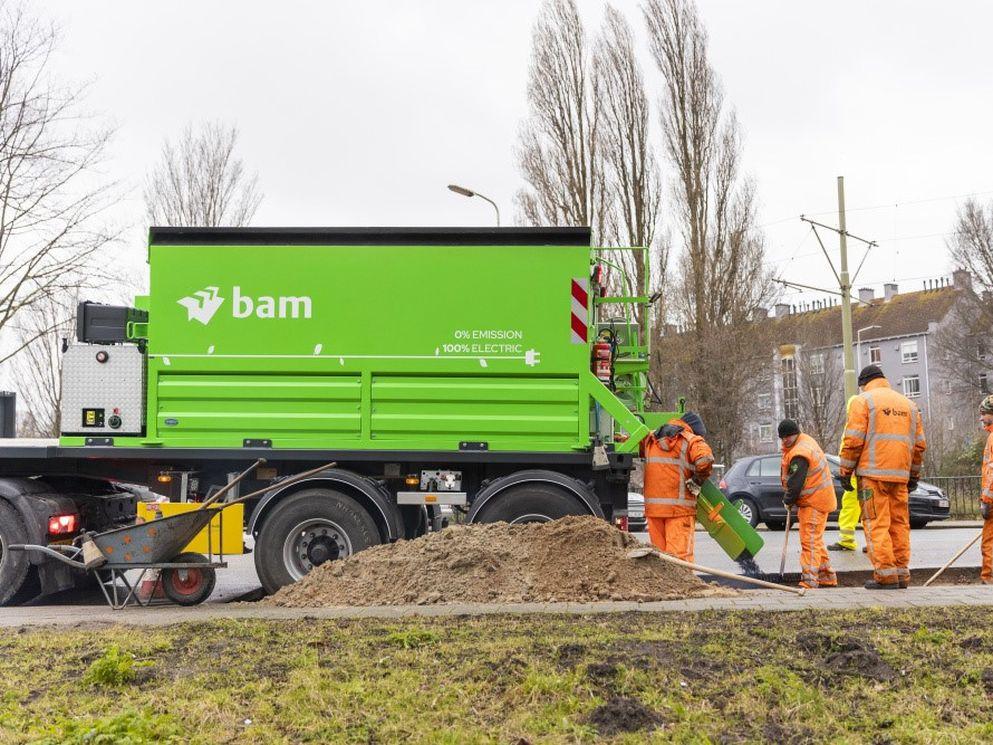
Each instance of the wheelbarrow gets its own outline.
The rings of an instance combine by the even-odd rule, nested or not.
[[[197,605],[210,597],[216,582],[216,569],[227,567],[222,553],[214,554],[211,531],[208,531],[208,556],[181,550],[216,517],[222,522],[225,508],[264,494],[276,486],[284,487],[336,466],[332,463],[296,475],[229,502],[217,504],[224,495],[265,460],[261,458],[203,503],[200,509],[100,533],[85,533],[71,545],[54,544],[50,545],[10,544],[7,550],[40,552],[79,571],[93,573],[106,600],[112,609],[119,610],[132,603],[143,606],[149,605],[158,588],[174,603],[185,606]],[[159,570],[153,590],[145,599],[137,591],[149,572]],[[133,579],[128,577],[128,572],[139,572]],[[218,508],[206,509],[216,503]]]

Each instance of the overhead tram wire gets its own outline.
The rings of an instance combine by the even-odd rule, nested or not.
[[[911,200],[907,200],[891,203],[851,208],[847,208],[846,212],[858,212],[885,209],[892,209],[911,205],[957,199],[974,196],[981,196],[993,194],[993,190],[985,190],[953,195],[942,196]],[[784,223],[796,219],[796,215],[784,218],[757,226],[761,229]],[[837,213],[836,207],[835,209],[816,212],[804,212],[809,216],[817,216],[832,215]]]

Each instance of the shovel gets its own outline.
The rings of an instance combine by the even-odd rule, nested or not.
[[[743,582],[768,589],[774,589],[792,593],[802,597],[805,593],[805,588],[797,588],[773,583],[716,569],[710,568],[682,560],[648,546],[631,549],[627,554],[627,558],[633,559],[642,558],[653,554],[666,562],[692,570],[736,581]]]
[[[780,571],[780,581],[785,581],[785,566],[787,554],[789,538],[792,521],[792,509],[790,505],[783,505],[787,507],[787,512],[783,545],[781,556]]]

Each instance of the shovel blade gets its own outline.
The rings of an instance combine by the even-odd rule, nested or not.
[[[653,554],[655,549],[645,546],[644,547],[640,547],[629,550],[626,557],[630,559],[642,558]]]

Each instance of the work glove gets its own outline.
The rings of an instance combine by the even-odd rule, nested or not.
[[[656,438],[659,439],[667,438],[677,436],[682,430],[681,426],[674,424],[665,424],[656,431]]]
[[[687,479],[685,483],[687,490],[695,497],[700,495],[701,489],[700,485],[692,479]]]
[[[786,493],[783,498],[783,503],[787,510],[791,509],[796,503],[798,499],[798,495],[796,496],[792,496]]]
[[[988,520],[993,513],[993,504],[986,502],[981,502],[981,513],[983,520]]]
[[[846,475],[841,475],[840,480],[841,485],[845,491],[853,491],[854,487],[852,481],[852,474]]]
[[[912,493],[917,489],[918,485],[918,480],[912,478],[907,485],[908,493]]]

